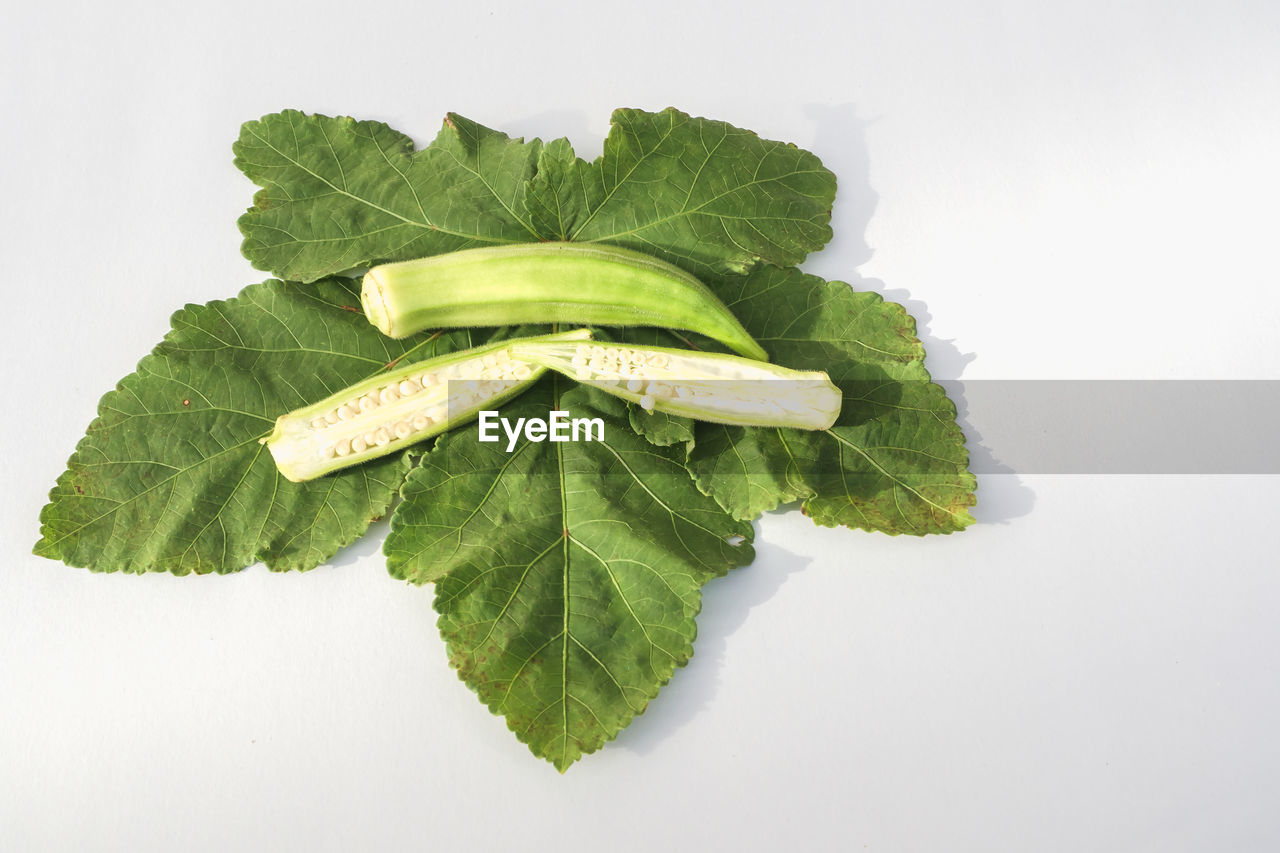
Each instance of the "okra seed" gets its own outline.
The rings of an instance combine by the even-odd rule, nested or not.
[[[640,379],[631,378],[627,383],[626,387],[628,391],[635,392],[639,392],[644,384]]]
[[[400,421],[395,424],[394,429],[394,433],[397,438],[405,438],[412,433],[413,429],[409,423],[405,421]]]
[[[652,411],[655,403],[655,398],[651,395],[643,395],[639,402],[640,406],[647,411]]]
[[[400,394],[403,396],[408,396],[416,393],[421,390],[421,386],[416,382],[411,379],[406,379],[400,383],[399,388]]]
[[[350,445],[353,453],[360,453],[366,450],[369,446],[363,437],[357,437],[352,440]]]
[[[328,425],[326,420],[321,417],[317,417],[311,421],[311,427],[314,429],[322,429]]]
[[[391,432],[385,427],[380,427],[374,435],[374,443],[378,446],[384,446],[390,442],[391,438]]]
[[[331,459],[335,457],[336,453],[336,449],[332,446],[328,446],[323,450],[322,455],[325,459]]]
[[[388,404],[394,402],[399,399],[399,393],[396,387],[386,387],[379,392],[379,399],[381,403]]]
[[[378,403],[375,397],[371,394],[367,394],[359,399],[359,407],[362,412],[367,412],[371,411],[377,407]]]
[[[513,370],[513,374],[516,378],[521,380],[528,379],[532,374],[532,369],[527,363],[519,362]]]
[[[352,442],[348,439],[343,439],[336,444],[335,449],[338,456],[344,456],[349,455],[352,451]]]
[[[338,412],[336,410],[328,413],[324,416],[325,421],[329,424],[333,424],[338,422],[339,418]]]
[[[419,414],[414,417],[412,424],[413,430],[423,430],[432,423],[432,419],[423,414]]]
[[[357,413],[350,404],[343,404],[337,411],[337,415],[340,420],[345,421],[353,417]]]

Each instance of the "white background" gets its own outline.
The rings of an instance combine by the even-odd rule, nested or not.
[[[4,398],[8,401],[0,591],[0,850],[717,849],[1260,851],[1279,847],[1280,577],[1275,565],[1276,477],[983,477],[976,526],[959,536],[913,539],[815,528],[797,512],[769,514],[758,523],[758,561],[707,587],[695,659],[617,741],[561,775],[528,753],[452,674],[435,630],[429,591],[390,580],[377,551],[383,529],[307,575],[272,575],[259,565],[232,577],[101,576],[29,555],[41,505],[104,393],[166,332],[169,313],[265,278],[242,259],[235,224],[253,189],[230,163],[239,123],[285,107],[387,121],[425,145],[448,109],[519,136],[569,136],[584,157],[598,154],[612,107],[679,107],[811,148],[840,176],[833,243],[804,268],[903,300],[919,319],[935,375],[944,378],[1279,378],[1280,6],[1272,2],[736,3],[391,4],[367,1],[280,6],[226,1],[178,12],[131,3],[30,3],[6,13],[0,53],[3,75]],[[982,412],[964,415],[971,438],[982,433]]]

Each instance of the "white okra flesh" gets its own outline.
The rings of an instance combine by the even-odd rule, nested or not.
[[[298,483],[387,454],[453,428],[474,418],[481,409],[495,406],[527,389],[547,369],[514,356],[512,348],[524,342],[572,341],[589,339],[590,331],[583,329],[536,338],[507,340],[406,365],[357,383],[316,403],[278,417],[273,432],[264,440],[283,476]]]
[[[705,421],[747,426],[780,427],[814,430],[831,428],[839,414],[843,395],[824,372],[795,370],[737,356],[658,347],[631,347],[603,344],[530,341],[512,346],[512,357],[549,368],[637,404],[647,411],[658,411]]]

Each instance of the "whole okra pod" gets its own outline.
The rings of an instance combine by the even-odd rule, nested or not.
[[[767,354],[726,307],[706,286],[685,271],[640,252],[604,245],[548,242],[472,249],[373,267],[364,277],[361,300],[366,317],[383,333],[398,339],[426,329],[547,323],[601,326],[652,326],[686,330],[712,337],[745,357],[766,360]]]

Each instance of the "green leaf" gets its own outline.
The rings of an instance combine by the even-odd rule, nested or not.
[[[663,447],[678,444],[690,444],[694,439],[694,422],[688,418],[655,411],[647,411],[635,405],[630,405],[628,414],[631,427],[638,435],[642,435],[651,443]]]
[[[244,253],[254,266],[284,278],[303,282],[385,261],[420,257],[480,245],[538,240],[525,212],[524,194],[541,146],[537,140],[525,143],[451,113],[433,144],[416,152],[411,139],[382,123],[314,115],[288,110],[245,123],[233,148],[236,166],[263,189],[255,195],[254,204],[239,220]]]
[[[573,157],[566,144],[543,157],[526,199],[530,209],[539,211],[538,223],[555,222],[547,238],[608,242],[649,252],[697,273],[744,271],[759,260],[778,265],[795,264],[830,241],[829,215],[835,192],[835,178],[813,154],[790,144],[762,139],[752,132],[669,108],[656,114],[632,109],[615,110],[602,156],[590,164]]]
[[[761,267],[745,277],[716,277],[707,281],[776,362],[791,368],[825,370],[844,393],[842,412],[833,429],[813,432],[698,424],[688,465],[702,490],[713,495],[735,518],[750,518],[789,500],[804,499],[803,509],[821,526],[844,525],[894,534],[949,533],[971,524],[976,480],[967,470],[968,456],[954,406],[942,388],[930,380],[912,317],[899,305],[885,301],[876,293],[852,291],[844,282],[828,282],[792,269]]]
[[[623,403],[560,378],[549,378],[503,409],[504,418],[545,417],[551,409],[568,410],[573,417],[602,417],[603,442],[535,443],[523,440],[508,454],[505,443],[480,443],[474,428],[445,435],[407,480],[384,548],[392,574],[418,583],[437,581],[436,607],[453,666],[494,713],[503,714],[518,738],[561,770],[617,735],[691,656],[702,583],[752,559],[751,527],[734,521],[695,488],[683,466],[683,453],[650,445],[630,430]]]
[[[581,179],[587,164],[576,156],[568,140],[562,138],[547,143],[539,155],[536,172],[524,200],[533,228],[543,239],[569,241],[572,228],[582,214],[583,206]]]
[[[232,572],[261,559],[273,570],[314,568],[364,532],[371,520],[385,514],[407,470],[405,453],[299,485],[283,479],[259,439],[268,434],[276,417],[383,369],[387,363],[403,357],[426,358],[465,345],[467,334],[393,341],[378,334],[352,306],[359,305],[356,283],[343,279],[330,279],[306,287],[271,281],[247,287],[234,299],[184,308],[173,315],[171,333],[100,402],[98,415],[79,444],[41,514],[42,530],[34,553],[100,571]]]
[[[596,241],[628,246],[662,257],[699,275],[714,271],[743,271],[758,261],[794,265],[830,240],[829,218],[836,180],[812,153],[729,125],[668,109],[658,113],[616,110],[602,156],[590,164],[576,157],[567,140],[522,142],[451,113],[435,142],[416,152],[410,139],[381,123],[284,111],[245,124],[235,145],[236,165],[261,188],[252,207],[240,220],[244,253],[255,266],[291,280],[307,281],[380,262],[410,259],[479,245],[544,240]]]

